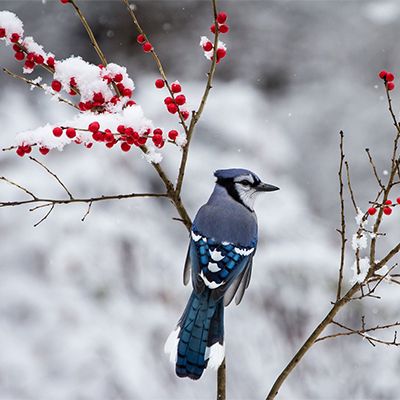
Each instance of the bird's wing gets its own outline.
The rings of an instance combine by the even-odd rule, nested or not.
[[[201,293],[207,286],[211,291],[211,297],[216,300],[221,299],[229,289],[229,296],[234,296],[239,287],[240,283],[244,280],[242,292],[239,301],[243,295],[245,289],[248,284],[249,276],[248,268],[251,267],[251,262],[255,249],[253,246],[240,246],[227,242],[217,243],[213,239],[192,231],[187,259],[184,271],[184,282],[188,282],[190,267],[192,272],[191,274],[193,287],[196,293]],[[235,286],[230,289],[231,285]]]
[[[224,295],[224,305],[227,306],[231,303],[235,296],[235,302],[237,306],[240,303],[243,297],[244,293],[248,286],[250,281],[251,273],[252,269],[253,255],[248,258],[247,265],[243,269],[243,270],[232,283],[227,289]]]

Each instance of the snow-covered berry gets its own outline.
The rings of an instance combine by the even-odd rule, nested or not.
[[[145,42],[142,47],[144,51],[145,52],[147,53],[152,51],[153,49],[153,47],[150,42]]]
[[[114,77],[114,81],[118,83],[122,81],[123,79],[123,75],[120,73],[116,74]]]
[[[160,89],[164,87],[165,85],[165,83],[163,79],[157,79],[155,82],[155,84],[156,88]]]
[[[71,139],[75,137],[76,136],[76,132],[75,128],[70,127],[66,129],[66,133],[67,137]]]
[[[203,50],[207,52],[212,50],[213,48],[213,44],[209,41],[208,41],[204,43],[202,47],[203,47]]]
[[[179,94],[181,95],[178,95],[175,99],[176,104],[181,105],[185,104],[186,102],[186,98],[183,94]]]
[[[63,131],[61,127],[57,127],[53,128],[53,132],[52,130],[54,136],[59,137],[62,135]]]
[[[176,83],[172,83],[171,88],[171,89],[173,93],[177,93],[181,92],[182,88],[181,90],[181,85],[179,83],[175,82]]]
[[[178,135],[178,131],[176,130],[171,130],[168,132],[168,136],[170,140],[175,141],[175,139],[176,139]]]
[[[383,209],[383,213],[386,215],[391,215],[392,213],[392,208],[390,207],[384,207]]]
[[[123,96],[126,97],[131,97],[132,95],[132,90],[128,88],[124,88],[124,89],[122,93]]]
[[[53,80],[51,84],[52,89],[57,92],[60,92],[62,87],[61,82],[57,80]]]

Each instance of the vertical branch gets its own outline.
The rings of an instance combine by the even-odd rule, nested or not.
[[[224,359],[218,370],[217,381],[217,400],[226,400],[226,362],[225,357]]]
[[[341,290],[343,278],[343,271],[345,259],[346,237],[345,207],[344,196],[343,170],[344,158],[344,144],[343,146],[344,136],[343,131],[340,131],[340,163],[338,175],[339,175],[339,191],[341,210],[341,228],[339,232],[341,239],[341,250],[339,271],[339,275],[336,300],[337,302],[341,296]]]

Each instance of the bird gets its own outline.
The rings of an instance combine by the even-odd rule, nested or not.
[[[197,212],[190,231],[190,241],[184,268],[183,279],[185,285],[192,281],[193,290],[176,328],[169,336],[164,347],[165,352],[170,355],[171,362],[175,364],[175,372],[178,377],[187,377],[198,381],[206,367],[217,369],[225,358],[224,337],[224,306],[229,305],[234,297],[237,305],[241,301],[250,281],[253,261],[257,246],[258,236],[258,226],[254,206],[255,199],[260,193],[280,190],[275,186],[263,183],[257,175],[249,170],[240,168],[218,169],[214,174],[216,181],[214,189],[208,201]]]

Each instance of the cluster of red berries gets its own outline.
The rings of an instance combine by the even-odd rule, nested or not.
[[[180,110],[178,106],[183,106],[186,102],[186,96],[181,93],[182,89],[181,84],[177,81],[171,84],[171,91],[173,94],[173,96],[168,96],[164,99],[164,103],[166,106],[168,111],[172,114],[176,114],[179,110],[184,120],[187,120],[189,116],[189,112],[186,110]],[[165,87],[165,81],[162,79],[156,79],[155,84],[156,88],[161,89]]]
[[[392,90],[395,88],[394,80],[395,78],[394,74],[385,70],[383,70],[378,73],[379,78],[383,79],[387,88],[387,90],[391,91]]]
[[[383,208],[383,213],[386,215],[391,215],[393,210],[392,208],[393,204],[392,200],[389,200],[389,199],[385,201]],[[370,207],[368,210],[368,214],[372,216],[376,214],[377,210],[377,208],[375,207]],[[399,196],[396,200],[397,204],[400,205],[400,198]]]
[[[142,45],[142,48],[144,52],[148,53],[152,51],[153,49],[153,47],[150,42],[147,41],[145,35],[143,34],[139,34],[136,39],[139,44]]]
[[[217,25],[213,24],[210,28],[211,32],[215,34],[216,30],[216,29],[221,33],[223,34],[228,32],[229,31],[229,27],[226,23],[227,17],[228,17],[227,13],[221,11],[221,12],[218,13],[217,18]]]

